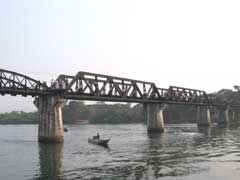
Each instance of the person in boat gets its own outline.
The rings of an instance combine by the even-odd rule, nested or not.
[[[93,136],[93,139],[100,139],[99,133],[98,132],[96,136]]]

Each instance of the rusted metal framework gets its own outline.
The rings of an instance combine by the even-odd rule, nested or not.
[[[69,99],[97,100],[110,101],[133,102],[147,102],[145,101],[154,102],[162,100],[162,89],[156,87],[154,83],[117,77],[98,74],[91,73],[87,72],[80,72],[75,76],[60,75],[54,83],[59,87],[66,87],[65,96]]]
[[[28,95],[35,96],[48,93],[49,89],[45,84],[33,79],[29,77],[15,72],[2,69],[0,69],[0,94],[2,95],[6,94],[15,95],[21,95],[26,96]]]
[[[79,72],[76,76],[60,75],[52,86],[53,89],[61,89],[65,90],[65,97],[69,99],[91,100],[100,101],[108,101],[131,102],[153,102],[158,103],[181,104],[209,104],[210,102],[207,95],[205,91],[198,90],[179,87],[171,86],[167,89],[162,88],[158,88],[154,83],[117,77],[98,74],[86,72]]]
[[[167,96],[166,97],[167,101],[187,102],[190,103],[208,104],[212,103],[210,101],[210,100],[207,95],[205,91],[193,89],[186,88],[173,86],[170,86],[167,92]]]
[[[172,86],[167,89],[157,87],[155,83],[129,79],[105,75],[86,72],[78,72],[76,76],[60,75],[49,87],[45,84],[24,75],[11,71],[0,69],[0,95],[8,94],[15,95],[19,94],[25,96],[29,95],[34,96],[39,96],[49,94],[61,96],[67,99],[83,100],[104,101],[125,102],[148,103],[157,103],[180,104],[196,104],[209,105],[211,103],[205,91]]]

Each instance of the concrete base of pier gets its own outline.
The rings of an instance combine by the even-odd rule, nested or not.
[[[229,116],[230,120],[230,121],[238,123],[236,122],[239,122],[240,117],[240,113],[239,110],[235,109],[233,110],[231,110],[229,114],[230,114],[230,118]]]
[[[209,127],[212,125],[211,120],[210,109],[209,107],[201,106],[197,106],[197,120],[198,126],[202,126]]]
[[[39,112],[39,122],[38,137],[38,141],[41,142],[63,142],[64,140],[64,133],[63,124],[62,113],[62,109],[66,102],[66,100],[55,96],[41,96],[43,97],[36,98],[34,102],[35,106],[38,108]]]
[[[229,112],[229,121],[235,122],[236,120],[236,112],[232,110],[230,111]]]
[[[229,110],[229,106],[221,108],[218,108],[218,124],[220,125],[224,125],[229,123],[230,121]]]
[[[160,133],[164,132],[164,122],[163,113],[164,109],[168,106],[165,104],[161,105],[157,104],[147,104],[147,118],[148,132],[160,132]]]

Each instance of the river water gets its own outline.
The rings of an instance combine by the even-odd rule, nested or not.
[[[4,180],[47,179],[51,180],[58,179],[64,179],[68,180],[79,179],[88,180],[92,179],[97,180],[153,180],[157,179],[176,180],[203,180],[239,180],[240,176],[240,126],[221,127],[217,127],[198,129],[195,124],[167,125],[165,134],[148,134],[146,130],[146,125],[142,124],[128,124],[126,125],[66,125],[69,131],[65,133],[65,142],[61,144],[39,144],[37,141],[37,131],[38,129],[36,125],[0,125],[0,179]],[[111,139],[107,148],[88,143],[87,138],[98,133],[103,137]]]

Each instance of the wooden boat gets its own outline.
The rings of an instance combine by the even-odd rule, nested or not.
[[[95,144],[100,145],[106,146],[107,144],[110,140],[111,139],[98,139],[88,138],[88,142]]]

